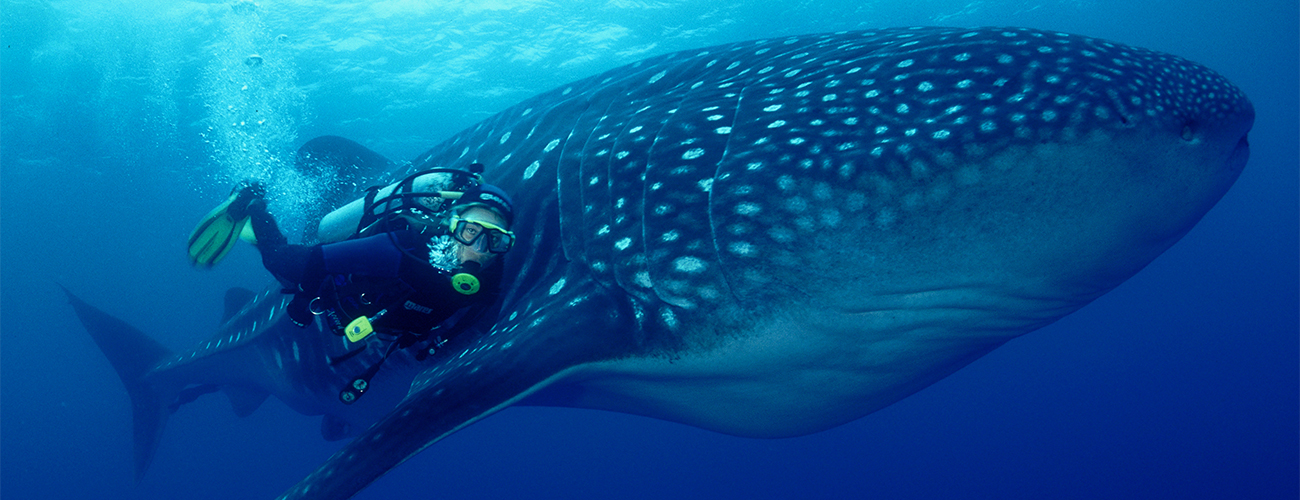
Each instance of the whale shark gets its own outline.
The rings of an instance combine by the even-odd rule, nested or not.
[[[1127,280],[1185,235],[1229,189],[1247,162],[1254,109],[1244,93],[1214,71],[1180,57],[1083,36],[1030,29],[916,27],[806,35],[734,43],[653,57],[566,85],[517,104],[443,142],[394,172],[483,164],[486,178],[515,197],[517,246],[507,255],[500,302],[471,329],[433,350],[396,350],[372,382],[373,391],[350,406],[338,402],[339,389],[377,361],[384,346],[372,335],[363,351],[320,329],[289,326],[277,288],[227,293],[225,320],[215,336],[189,351],[175,352],[70,294],[75,309],[128,388],[135,412],[137,474],[143,473],[169,414],[205,393],[223,391],[243,416],[272,394],[303,414],[322,415],[322,434],[329,439],[357,436],[281,498],[345,499],[438,440],[514,404],[589,408],[647,416],[738,436],[770,438],[806,435],[850,422],[916,393],[1012,339],[1065,317]]]

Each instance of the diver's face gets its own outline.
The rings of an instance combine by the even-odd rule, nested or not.
[[[457,241],[457,256],[462,264],[469,261],[474,261],[485,267],[497,254],[487,252],[487,237],[480,237],[470,246]],[[460,214],[460,218],[466,221],[480,222],[509,230],[504,218],[492,210],[481,207],[473,207]],[[468,235],[472,237],[477,235]]]

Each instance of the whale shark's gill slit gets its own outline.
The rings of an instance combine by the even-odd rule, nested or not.
[[[573,217],[567,224],[565,231],[571,231],[575,247],[574,258],[584,262],[596,272],[597,279],[609,281],[610,277],[600,272],[592,262],[608,260],[607,236],[595,229],[603,225],[607,226],[612,218],[610,214],[609,193],[610,162],[614,161],[614,155],[597,155],[596,152],[605,149],[606,141],[613,135],[611,129],[622,126],[610,120],[610,116],[628,115],[615,107],[616,102],[610,101],[598,109],[589,107],[582,112],[576,121],[577,125],[587,127],[588,133],[580,140],[572,140],[566,146],[565,154],[571,157],[572,170],[560,173],[560,184],[566,191],[562,194],[561,203],[568,206],[561,211]]]
[[[711,181],[707,190],[706,213],[709,223],[709,238],[712,244],[715,260],[720,266],[724,261],[719,235],[719,222],[715,197]],[[728,134],[721,157],[715,166],[711,179],[716,180],[722,172],[723,166],[731,155],[731,149],[734,139],[734,135]],[[738,90],[735,104],[731,109],[732,114],[730,123],[733,128],[737,125],[737,121],[740,111],[746,100],[745,87]],[[739,300],[735,287],[728,273],[719,272],[715,275],[723,282],[730,300]]]
[[[566,258],[580,262],[585,260],[586,236],[582,222],[583,217],[580,175],[574,165],[581,162],[585,142],[578,144],[578,137],[592,104],[591,100],[584,100],[582,104],[582,108],[573,112],[572,125],[557,152],[557,163],[555,178],[556,201],[559,217],[561,248]],[[546,151],[550,151],[553,147],[548,143]]]
[[[667,299],[655,276],[654,268],[668,250],[654,246],[660,233],[655,230],[655,221],[689,212],[679,206],[690,202],[674,198],[690,192],[690,187],[674,180],[696,178],[700,156],[704,155],[704,148],[717,149],[707,141],[717,138],[712,130],[690,121],[699,113],[692,99],[718,91],[705,86],[694,89],[688,89],[678,94],[675,99],[663,102],[658,125],[653,134],[654,139],[646,150],[637,199],[636,224],[624,233],[635,235],[637,252],[631,259],[619,262],[615,272],[621,286],[647,302]],[[688,59],[677,66],[685,66],[700,61]]]
[[[735,105],[731,107],[731,119],[727,122],[726,127],[728,127],[727,139],[722,146],[722,151],[718,162],[712,177],[716,178],[720,166],[725,162],[729,155],[733,140],[733,135],[728,132],[736,126],[736,118],[745,99],[745,92],[747,88],[742,86],[741,88],[735,90],[736,96],[736,100]]]
[[[674,307],[690,309],[721,297],[726,284],[718,280],[715,273],[717,260],[709,211],[709,193],[719,165],[724,159],[731,138],[730,131],[717,133],[719,125],[729,127],[735,124],[735,103],[743,87],[733,86],[721,90],[712,84],[686,91],[677,105],[677,111],[664,122],[658,135],[677,139],[657,141],[651,155],[657,161],[647,168],[643,191],[642,228],[645,264],[627,273],[637,284],[652,291],[655,298]]]

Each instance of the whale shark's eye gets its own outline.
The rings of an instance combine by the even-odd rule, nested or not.
[[[1195,122],[1189,121],[1184,124],[1182,131],[1181,136],[1184,141],[1190,142],[1194,140],[1195,136]]]

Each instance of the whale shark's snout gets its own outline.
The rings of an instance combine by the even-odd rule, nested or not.
[[[1111,63],[1116,67],[1125,69],[1107,92],[1115,103],[1115,107],[1130,115],[1121,119],[1132,128],[1132,133],[1118,132],[1114,140],[1119,144],[1131,140],[1135,170],[1130,179],[1146,190],[1148,199],[1134,215],[1159,252],[1185,234],[1226,192],[1242,172],[1249,156],[1248,134],[1254,125],[1255,109],[1245,93],[1218,73],[1197,63],[1175,56],[1132,48]]]
[[[1184,140],[1193,140],[1198,135],[1204,137],[1207,142],[1231,145],[1232,155],[1249,152],[1247,137],[1253,127],[1255,116],[1255,110],[1253,104],[1241,90],[1220,77],[1219,82],[1221,90],[1208,92],[1199,106],[1193,106],[1192,112],[1184,125],[1182,136]],[[1244,164],[1235,164],[1238,169]]]
[[[1225,111],[1216,113],[1204,112],[1200,120],[1194,120],[1189,128],[1194,129],[1199,125],[1206,129],[1203,133],[1207,141],[1220,146],[1226,144],[1228,152],[1225,166],[1229,171],[1240,173],[1244,167],[1249,157],[1249,146],[1248,135],[1254,124],[1255,110],[1253,105],[1243,92],[1237,90],[1224,98],[1223,108]],[[1212,125],[1204,127],[1207,122]]]
[[[1158,129],[1169,136],[1171,142],[1179,141],[1191,148],[1201,148],[1205,159],[1204,164],[1213,168],[1221,167],[1229,172],[1231,182],[1244,166],[1249,154],[1248,134],[1254,124],[1255,108],[1244,92],[1218,73],[1197,63],[1175,56],[1148,52],[1144,57],[1130,56],[1133,60],[1127,64],[1145,68],[1143,75],[1123,83],[1123,88],[1111,92],[1120,108],[1140,106],[1143,100],[1151,101],[1143,110],[1137,121],[1152,123]]]
[[[1242,172],[1250,155],[1248,135],[1254,126],[1255,112],[1253,104],[1241,90],[1208,69],[1200,68],[1219,77],[1213,81],[1223,86],[1205,93],[1205,99],[1197,106],[1193,106],[1194,112],[1184,125],[1180,137],[1186,141],[1201,141],[1210,165],[1218,165],[1219,170],[1210,176],[1219,180],[1216,190],[1209,194],[1209,204],[1213,204],[1228,190]]]

